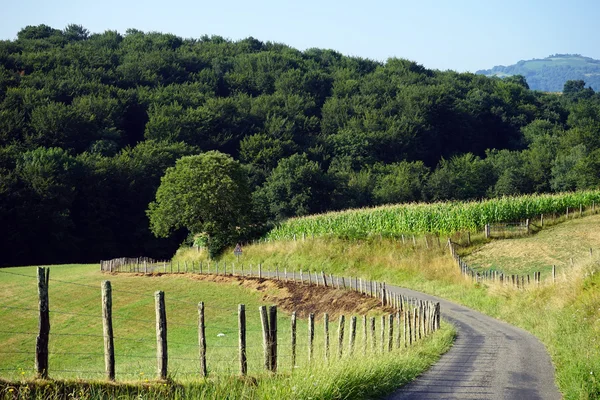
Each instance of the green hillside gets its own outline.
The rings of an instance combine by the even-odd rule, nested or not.
[[[600,86],[600,60],[582,56],[577,54],[556,54],[543,59],[522,60],[513,65],[507,66],[496,66],[491,69],[478,71],[475,73],[490,76],[497,76],[502,78],[507,76],[518,75],[523,75],[526,79],[531,89],[550,92],[561,92],[566,81],[571,80],[584,80],[588,86],[597,90]]]

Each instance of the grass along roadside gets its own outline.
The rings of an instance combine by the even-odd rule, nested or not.
[[[96,265],[51,266],[50,281],[51,332],[50,337],[50,376],[59,381],[36,381],[32,370],[37,327],[37,285],[34,266],[1,270],[0,290],[5,300],[0,307],[0,376],[8,380],[0,384],[0,395],[9,398],[14,393],[31,394],[30,398],[60,398],[59,393],[71,393],[80,398],[110,397],[141,394],[147,398],[329,398],[352,397],[352,393],[385,393],[412,379],[435,361],[452,343],[453,329],[445,325],[442,331],[414,347],[384,354],[367,352],[368,357],[363,357],[359,332],[354,357],[343,357],[340,363],[333,355],[329,364],[324,362],[323,311],[330,311],[331,355],[337,354],[336,317],[344,312],[348,320],[351,314],[383,315],[375,299],[355,299],[353,308],[345,297],[359,295],[353,292],[333,291],[319,303],[313,300],[323,288],[311,288],[311,302],[304,302],[300,315],[317,312],[314,363],[309,365],[307,358],[307,321],[299,317],[297,331],[297,368],[290,368],[290,319],[285,310],[294,309],[289,299],[300,295],[271,281],[244,280],[186,275],[138,276],[131,274],[102,274]],[[102,327],[100,307],[100,282],[107,279],[112,281],[117,380],[122,383],[115,386],[103,382]],[[279,349],[279,374],[273,376],[263,371],[262,341],[258,311],[259,305],[281,303],[278,319]],[[156,366],[153,292],[158,289],[166,291],[169,344],[169,382],[155,381]],[[238,375],[237,342],[237,303],[246,303],[249,379],[231,378]],[[200,299],[206,303],[209,380],[200,379],[197,340],[197,303]],[[348,334],[343,344],[347,348]]]
[[[114,398],[175,399],[326,399],[358,398],[363,399],[374,399],[391,392],[403,384],[409,382],[438,360],[440,356],[451,347],[455,333],[452,327],[442,323],[442,328],[435,334],[407,349],[398,350],[373,357],[361,357],[361,362],[335,361],[328,363],[318,363],[311,369],[297,369],[290,373],[271,376],[263,375],[249,379],[234,377],[217,377],[185,383],[164,382],[130,383],[112,384],[100,381],[83,382],[79,380],[55,381],[20,381],[12,382],[0,381],[0,397],[6,399],[21,398],[62,399],[71,397],[81,399]]]
[[[488,284],[475,284],[463,278],[446,249],[433,249],[429,251],[413,251],[411,247],[389,239],[346,240],[331,238],[313,240],[272,242],[249,246],[244,249],[243,262],[247,265],[251,263],[285,267],[298,270],[302,268],[342,275],[350,275],[387,282],[418,290],[452,300],[530,331],[544,343],[549,352],[556,367],[557,384],[566,399],[600,399],[600,345],[600,273],[596,256],[592,260],[586,252],[575,263],[574,267],[568,267],[569,274],[560,273],[557,285],[546,284],[521,290]],[[545,240],[561,234],[561,229],[569,230],[571,222],[554,226],[551,235],[545,236],[540,232],[530,240],[540,240],[540,246]],[[578,224],[587,220],[592,227],[596,222],[595,217],[587,217],[572,222]],[[500,242],[493,242],[478,248],[480,256],[486,248]],[[228,262],[235,262],[232,254],[223,258]],[[503,241],[508,244],[518,243],[521,239]]]

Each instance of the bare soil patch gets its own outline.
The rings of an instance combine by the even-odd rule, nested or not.
[[[377,299],[349,290],[338,289],[333,287],[318,286],[280,280],[252,278],[248,277],[204,275],[197,275],[187,274],[189,278],[194,280],[223,283],[236,284],[252,290],[260,291],[263,296],[263,301],[276,304],[282,310],[289,313],[296,311],[298,318],[307,318],[309,313],[314,313],[316,317],[320,317],[324,313],[328,313],[332,319],[340,315],[376,313],[391,313],[395,311],[391,308],[382,306]]]

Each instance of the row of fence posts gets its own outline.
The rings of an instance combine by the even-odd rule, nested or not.
[[[412,299],[386,291],[384,284],[377,285],[381,291],[381,305],[393,307],[393,313],[381,316],[381,334],[380,339],[381,351],[392,351],[395,343],[396,348],[406,347],[440,328],[440,304]],[[37,271],[39,300],[39,332],[36,342],[35,366],[38,376],[44,379],[48,377],[48,351],[50,328],[48,291],[49,268],[38,267]],[[115,351],[112,318],[112,289],[110,281],[102,281],[101,292],[105,369],[107,379],[115,381]],[[261,306],[259,312],[262,328],[264,359],[264,366],[267,371],[277,372],[277,357],[278,338],[277,329],[277,306]],[[154,294],[155,300],[157,357],[157,377],[162,380],[167,379],[168,367],[167,321],[164,292],[158,291]],[[200,368],[200,375],[206,377],[208,373],[206,354],[207,346],[206,334],[205,305],[202,301],[198,305],[198,337]],[[244,304],[238,304],[239,351],[239,371],[241,375],[247,375],[246,310]],[[371,348],[376,351],[376,318],[362,315],[363,333],[363,353],[367,352],[367,332],[370,332]],[[308,361],[314,361],[315,325],[315,313],[308,315]],[[291,361],[292,367],[296,366],[297,342],[297,322],[296,311],[291,314]],[[351,316],[348,337],[348,354],[354,354],[356,345],[357,317]],[[338,359],[344,355],[345,315],[340,315],[338,323]],[[325,358],[330,359],[329,314],[323,314],[324,328]],[[394,337],[394,321],[398,328]],[[401,322],[403,322],[403,336],[401,332]],[[368,294],[363,285],[363,294]],[[322,274],[326,286],[325,275]],[[404,338],[402,347],[401,339]]]
[[[354,277],[335,276],[331,274],[326,274],[322,271],[306,271],[302,269],[298,272],[295,268],[290,274],[285,266],[282,272],[278,266],[267,271],[261,263],[255,267],[251,264],[248,269],[242,264],[236,267],[236,263],[214,262],[207,261],[205,265],[204,261],[193,262],[175,263],[167,261],[144,267],[145,273],[188,273],[204,275],[229,276],[236,276],[246,278],[255,277],[261,279],[270,278],[274,280],[334,288],[352,290],[371,297],[378,298],[383,306],[399,307],[403,303],[417,304],[418,300],[389,292],[386,288],[386,283]],[[113,268],[112,260],[101,261],[101,270],[107,272],[138,272],[136,263],[128,264],[122,264],[117,268]]]
[[[565,218],[568,220],[570,216],[575,217],[577,214],[577,208],[566,207],[565,214]],[[484,225],[484,232],[485,238],[489,239],[491,237],[492,227],[491,223]],[[528,218],[523,226],[528,235],[531,231],[530,219]],[[584,209],[582,204],[579,205],[578,213],[579,217],[583,217]],[[544,227],[544,214],[540,214],[539,221],[540,227]],[[595,202],[592,202],[591,209],[591,213],[595,215]],[[556,214],[552,214],[553,219],[556,218]]]
[[[468,265],[458,254],[455,247],[456,243],[452,242],[451,239],[448,239],[448,246],[452,255],[464,276],[468,277],[477,282],[488,281],[498,282],[505,285],[510,285],[522,289],[531,284],[539,285],[541,282],[541,272],[538,271],[534,272],[532,277],[531,274],[521,275],[517,275],[513,274],[509,275],[497,270],[477,271],[470,267]],[[557,270],[556,265],[552,265],[551,277],[554,284],[556,281],[556,274]],[[589,252],[590,257],[593,257],[593,249],[590,247]],[[574,266],[574,262],[573,258],[570,258],[570,262],[571,266]]]

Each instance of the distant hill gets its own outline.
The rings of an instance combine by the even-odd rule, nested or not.
[[[597,60],[576,54],[555,54],[543,59],[522,60],[513,65],[507,66],[496,66],[488,70],[480,70],[475,73],[490,76],[504,77],[514,75],[524,75],[531,89],[536,90],[552,92],[561,92],[563,88],[564,84],[567,80],[584,80],[587,86],[591,87],[596,91],[600,91],[600,60]]]

